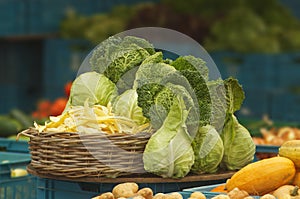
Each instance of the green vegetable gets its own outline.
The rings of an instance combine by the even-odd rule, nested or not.
[[[211,111],[211,103],[210,94],[207,86],[208,74],[209,72],[205,62],[202,59],[191,56],[183,56],[178,58],[170,64],[173,66],[179,71],[180,71],[183,76],[188,80],[195,93],[198,100],[199,109],[200,115],[200,122],[202,126],[210,123]]]
[[[164,84],[163,81],[165,77],[166,76],[171,73],[175,72],[176,70],[175,68],[167,64],[161,63],[147,63],[141,65],[136,73],[136,77],[134,83],[133,88],[137,90],[138,96],[138,105],[142,108],[144,116],[150,119],[150,112],[151,106],[153,106],[156,95],[164,88]]]
[[[180,178],[186,176],[189,172],[194,162],[194,153],[191,144],[191,139],[187,131],[185,123],[188,113],[185,106],[182,97],[176,97],[171,107],[167,117],[164,122],[162,127],[159,129],[152,135],[147,144],[143,156],[144,166],[146,171],[150,172],[165,178],[169,177],[172,178]]]
[[[234,114],[235,111],[239,110],[244,99],[244,93],[241,86],[239,85],[237,80],[230,78],[225,81],[227,107],[225,123],[224,127],[221,134],[221,137],[223,141],[225,149],[224,152],[224,156],[222,161],[221,166],[229,170],[233,170],[240,169],[252,161],[255,153],[255,145],[248,130],[240,124]]]
[[[209,89],[210,94],[212,114],[211,113],[210,123],[220,134],[223,128],[227,109],[226,93],[226,89],[224,85],[224,81],[221,79],[216,79],[218,80],[214,80],[207,82],[207,85]]]
[[[141,65],[149,63],[159,63],[163,62],[163,56],[162,52],[156,52],[156,53],[148,57],[143,61]]]
[[[217,172],[219,164],[220,164],[223,157],[224,151],[223,141],[222,140],[219,134],[215,129],[214,127],[210,125],[205,125],[207,126],[200,127],[198,131],[198,133],[194,139],[192,145],[194,152],[195,158],[195,162],[192,168],[192,172],[199,174],[204,173],[213,173]]]
[[[176,96],[180,96],[183,98],[186,108],[189,112],[186,123],[189,132],[191,136],[195,136],[197,129],[198,131],[199,120],[199,116],[197,106],[194,102],[194,101],[189,92],[184,87],[180,85],[176,85],[171,83],[167,83],[164,87],[156,96],[154,101],[154,105],[151,107],[150,112],[150,117],[152,125],[155,129],[157,129],[161,127],[170,110],[171,106],[173,105],[173,101]]]
[[[22,124],[22,128],[24,129],[28,128],[32,126],[33,122],[32,118],[31,118],[22,111],[18,109],[12,109],[10,112],[10,116],[13,118],[17,120]]]
[[[199,119],[197,99],[194,93],[193,89],[186,78],[178,71],[173,67],[167,64],[163,63],[147,63],[141,65],[137,71],[134,86],[137,90],[138,96],[138,104],[143,110],[144,116],[148,118],[151,122],[152,126],[156,129],[160,128],[170,109],[172,105],[174,96],[179,95],[183,97],[187,109],[191,109],[188,119],[188,123],[189,133],[193,134],[198,127]]]
[[[148,119],[143,116],[142,110],[137,104],[137,100],[138,94],[137,96],[136,90],[133,89],[127,90],[119,96],[114,100],[113,108],[113,112],[117,115],[122,116],[129,118],[133,120],[138,124],[140,125],[145,123],[147,120]]]
[[[74,81],[72,85],[72,86],[68,103],[65,109],[66,110],[67,110],[69,106],[83,106],[86,100],[88,99],[89,105],[99,104],[105,106],[117,96],[117,89],[114,83],[113,83],[107,78],[102,74],[100,74],[96,72],[86,72],[77,77]]]
[[[89,61],[92,69],[97,72],[103,74],[116,84],[118,88],[120,93],[121,93],[128,89],[132,88],[136,67],[140,65],[147,57],[155,53],[153,46],[147,41],[141,38],[131,36],[127,36],[123,38],[117,37],[111,37],[104,41],[99,45],[94,50]]]
[[[19,121],[15,119],[5,115],[1,115],[0,118],[0,137],[5,137],[13,135],[16,135],[21,129],[22,131],[23,126],[22,125]]]

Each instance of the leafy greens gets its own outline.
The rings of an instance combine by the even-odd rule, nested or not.
[[[194,162],[194,153],[191,144],[191,138],[188,133],[185,122],[188,114],[188,110],[186,110],[183,99],[177,96],[174,100],[169,112],[161,128],[159,129],[152,135],[147,144],[143,156],[144,166],[146,171],[150,172],[163,177],[180,178],[185,176],[190,170]]]
[[[224,151],[224,149],[223,142],[219,134],[215,129],[214,127],[210,125],[205,125],[207,126],[200,127],[197,134],[194,139],[192,145],[194,151],[195,157],[195,162],[192,168],[192,172],[199,174],[206,173],[215,173],[218,169],[220,163],[223,157]]]
[[[91,53],[89,62],[93,71],[84,73],[77,77],[73,83],[70,96],[66,110],[71,106],[82,106],[86,102],[86,106],[97,105],[106,106],[112,104],[113,114],[128,119],[138,126],[150,123],[151,132],[156,131],[150,138],[146,146],[143,156],[144,166],[146,171],[163,177],[180,178],[185,176],[191,171],[195,173],[215,173],[220,167],[230,170],[239,169],[252,161],[255,150],[255,146],[247,129],[240,124],[234,114],[241,106],[245,97],[243,90],[236,79],[232,78],[226,79],[209,80],[209,71],[203,59],[190,56],[181,56],[174,60],[164,59],[163,52],[155,52],[154,47],[146,40],[131,36],[121,37],[111,37],[103,42]]]
[[[113,111],[116,115],[121,116],[123,116],[131,119],[137,123],[138,124],[144,124],[147,120],[148,119],[143,116],[142,109],[138,106],[137,101],[138,94],[137,96],[136,90],[132,89],[128,90],[127,90],[116,98],[114,101],[113,106]]]
[[[127,36],[123,38],[117,37],[111,37],[104,41],[99,45],[94,50],[89,61],[92,69],[97,72],[103,74],[107,77],[114,83],[118,85],[119,91],[121,93],[126,90],[131,88],[134,77],[135,72],[134,68],[138,66],[149,56],[155,53],[153,46],[149,42],[144,39],[131,36]],[[123,77],[127,73],[126,79]]]
[[[113,82],[112,82],[107,78],[103,75],[96,72],[86,72],[77,77],[74,81],[71,88],[70,95],[67,106],[64,110],[67,110],[69,106],[83,106],[86,100],[88,99],[88,101],[89,105],[93,105],[97,104],[105,106],[111,101],[118,95],[117,88]]]
[[[224,151],[224,156],[222,161],[221,166],[229,170],[235,170],[240,169],[252,161],[254,157],[255,151],[255,145],[248,130],[239,123],[237,119],[234,115],[234,112],[240,109],[242,103],[245,97],[244,93],[241,87],[236,79],[231,78],[224,80],[225,84],[227,105],[226,117],[225,120],[225,124],[221,133],[221,137],[223,141],[225,150]]]

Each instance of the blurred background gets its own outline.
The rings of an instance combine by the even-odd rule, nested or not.
[[[79,66],[85,57],[97,44],[110,36],[128,29],[149,26],[155,26],[173,29],[188,35],[200,43],[210,54],[220,71],[224,79],[230,76],[236,77],[243,86],[246,96],[243,107],[238,114],[241,119],[259,121],[266,118],[276,121],[300,124],[300,1],[296,0],[225,0],[147,0],[0,0],[0,132],[8,132],[9,128],[15,128],[20,129],[32,124],[32,120],[42,120],[50,115],[59,115],[63,109],[67,99],[71,83],[75,79]]]

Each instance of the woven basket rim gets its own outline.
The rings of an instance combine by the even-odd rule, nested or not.
[[[134,134],[126,133],[122,133],[108,134],[100,131],[96,133],[85,133],[77,132],[59,131],[44,131],[40,132],[36,129],[33,127],[29,127],[31,128],[26,129],[19,133],[18,132],[17,139],[18,139],[20,135],[23,135],[27,137],[36,137],[36,135],[53,135],[66,134],[83,136],[102,135],[104,135],[108,137],[113,136],[111,137],[120,136],[128,136],[135,137],[138,135],[149,135],[150,138],[151,136],[154,132],[153,130],[149,132],[138,132]]]

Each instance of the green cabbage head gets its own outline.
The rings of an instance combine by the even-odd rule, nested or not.
[[[194,152],[195,158],[195,162],[192,168],[192,172],[195,173],[199,174],[206,173],[216,173],[223,158],[224,150],[223,142],[219,134],[214,127],[210,125],[205,125],[207,126],[200,127],[196,136],[194,139],[192,144]]]
[[[191,138],[188,134],[186,124],[185,124],[188,113],[185,107],[184,100],[180,97],[176,97],[164,122],[161,128],[159,129],[152,135],[147,144],[145,150],[143,154],[143,158],[144,166],[145,170],[149,172],[165,178],[180,178],[186,176],[189,172],[194,162],[194,154],[193,149],[191,145]]]

